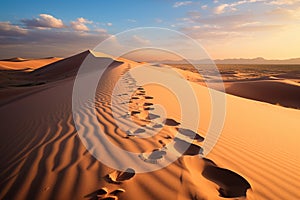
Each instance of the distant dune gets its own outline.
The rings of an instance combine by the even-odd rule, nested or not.
[[[37,69],[41,67],[60,60],[63,58],[58,58],[54,57],[39,59],[28,59],[22,58],[16,57],[18,58],[15,58],[0,60],[0,70],[27,70],[31,71]]]
[[[221,86],[225,87],[226,93],[249,99],[265,102],[286,107],[300,109],[300,66],[278,65],[271,66],[257,65],[251,65],[218,65],[221,78],[216,77],[215,72],[210,72],[209,69],[201,69],[200,74],[190,65],[172,65],[183,74],[186,79],[199,84],[206,86],[205,81],[210,81],[210,87],[217,90],[221,90]],[[204,80],[203,76],[207,77]]]
[[[265,59],[261,57],[257,57],[259,58],[248,59],[242,58],[224,59],[208,60],[207,59],[197,60],[192,59],[186,60],[180,60],[174,61],[174,60],[150,61],[148,62],[155,62],[169,64],[189,64],[189,62],[193,64],[210,64],[213,62],[212,61],[216,64],[279,64],[296,65],[300,65],[300,58],[293,58],[289,59],[277,60]]]
[[[234,95],[250,99],[276,104],[287,107],[296,108],[300,109],[300,84],[297,85],[282,81],[254,81],[250,82],[239,82],[228,84],[227,83],[226,92]]]
[[[115,58],[89,50],[73,56],[47,65],[32,72],[23,72],[3,73],[0,91],[1,96],[0,103],[1,122],[0,129],[0,199],[150,199],[300,199],[299,188],[300,179],[299,128],[300,110],[283,107],[226,94],[226,117],[221,135],[216,145],[206,158],[201,157],[209,128],[212,111],[211,92],[220,96],[220,92],[203,86],[197,82],[197,78],[190,72],[176,68],[173,74],[170,66],[159,67],[149,64],[144,67],[148,74],[141,76],[131,70],[138,68],[139,63],[121,58]],[[166,88],[155,84],[140,85],[141,79],[153,75],[179,80],[181,76],[190,78],[189,84],[194,90],[202,116],[189,116],[200,118],[199,128],[195,131],[182,124],[180,105],[173,93]],[[74,80],[81,63],[88,57],[91,61],[90,70],[86,74],[86,79],[92,78],[94,69],[103,67],[106,63],[111,63],[98,85],[95,98],[80,103],[79,112],[72,116],[72,96]],[[117,162],[130,163],[134,161],[144,162],[146,166],[158,166],[167,161],[191,139],[192,143],[179,159],[159,170],[146,173],[137,173],[138,167],[126,166],[121,170],[116,170],[100,162],[88,152],[79,137],[79,132],[86,136],[91,144],[98,144],[104,150],[97,155]],[[273,88],[277,88],[285,94],[298,92],[298,89],[288,87],[282,82],[270,81],[247,84],[249,94],[272,98]],[[108,138],[114,145],[131,152],[137,152],[138,156],[132,158],[115,154],[108,144],[103,142],[100,138]],[[112,99],[116,101],[117,118],[129,129],[123,130],[117,125],[112,113]],[[161,105],[165,110],[166,116],[157,115],[155,105]],[[246,86],[231,84],[231,90],[243,93],[238,89]],[[142,134],[149,134],[153,132],[157,133],[149,138],[138,138]],[[131,121],[140,126],[136,129],[128,127]],[[79,123],[79,131],[75,127],[74,120]],[[123,92],[114,96],[112,94],[119,91]],[[96,107],[93,109],[91,102],[95,102]],[[91,117],[94,111],[97,118]],[[123,108],[127,102],[129,107]],[[100,127],[105,133],[99,132]],[[119,80],[121,85],[116,86]]]
[[[218,64],[294,64],[299,65],[300,63],[300,58],[296,58],[280,60],[271,60],[265,59],[261,57],[257,57],[259,58],[247,59],[241,59],[243,58],[237,59],[226,59],[220,60],[222,59],[215,60],[215,63]]]

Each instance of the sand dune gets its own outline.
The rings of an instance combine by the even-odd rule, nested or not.
[[[36,59],[32,59],[16,58],[1,60],[0,61],[0,70],[24,70],[31,71],[39,68],[57,61],[61,60],[61,58],[51,57],[52,58]]]
[[[278,81],[261,81],[241,82],[231,83],[226,85],[226,92],[234,95],[250,99],[266,102],[274,104],[278,104],[287,107],[296,108],[300,109],[300,86],[277,80]]]
[[[109,63],[113,62],[112,65],[117,64],[117,65],[123,63],[120,61],[115,61],[111,58],[106,56],[105,54],[101,55],[97,54],[97,57],[90,49],[79,54],[70,57],[48,65],[36,70],[32,72],[32,76],[36,79],[53,80],[64,79],[67,77],[72,77],[76,76],[78,70],[82,63],[85,59],[89,59],[86,57],[93,58],[89,60],[94,62],[92,63],[88,63],[91,65],[89,70],[93,70],[93,68],[99,68],[99,66]]]
[[[200,156],[205,139],[211,113],[209,89],[191,81],[191,86],[197,91],[196,96],[201,104],[201,122],[198,130],[189,129],[180,121],[181,115],[174,95],[165,89],[156,85],[138,85],[138,77],[133,73],[126,73],[139,64],[123,59],[115,60],[105,73],[98,86],[95,100],[97,120],[91,116],[94,109],[91,104],[94,100],[83,101],[75,117],[72,114],[72,94],[75,75],[80,64],[87,55],[95,61],[92,67],[100,67],[114,58],[94,54],[88,51],[37,70],[29,75],[42,80],[48,80],[47,84],[37,86],[39,90],[2,104],[0,108],[1,117],[0,152],[0,199],[7,199],[205,199],[300,199],[298,191],[300,179],[299,169],[300,155],[297,147],[300,111],[281,107],[229,95],[226,95],[227,105],[227,115],[224,128],[217,144],[205,160]],[[127,165],[122,171],[110,168],[93,157],[80,140],[73,120],[79,121],[80,130],[89,135],[91,144],[98,142],[103,145],[103,149],[108,148],[108,144],[99,142],[99,128],[104,130],[106,138],[119,147],[139,155],[135,159],[150,166],[159,166],[170,158],[173,151],[169,150],[179,151],[191,139],[193,144],[185,150],[184,155],[171,164],[161,169],[147,173],[136,173],[137,169]],[[139,125],[138,129],[132,128],[125,131],[117,126],[111,108],[113,91],[120,78],[127,87],[127,92],[114,96],[118,106],[119,120],[126,125],[131,121]],[[125,163],[136,162],[130,158],[115,155],[112,151],[100,156],[120,162],[126,159]],[[166,117],[155,113],[157,104],[162,104],[166,111]],[[149,64],[148,69],[160,73],[164,71]],[[143,134],[149,134],[160,131],[148,138],[136,137]],[[129,103],[129,110],[123,109],[124,101]]]
[[[279,66],[269,66],[241,65],[239,70],[236,66],[224,65],[218,66],[222,77],[222,80],[215,76],[215,71],[201,72],[201,70],[207,69],[207,67],[201,66],[205,69],[200,69],[202,76],[191,66],[175,65],[177,71],[183,75],[187,80],[206,86],[205,81],[209,81],[210,83],[209,87],[218,90],[223,91],[223,82],[225,87],[226,93],[246,98],[282,106],[299,109],[300,100],[299,102],[300,75],[299,66],[291,66],[287,65]],[[206,80],[204,80],[205,76]]]

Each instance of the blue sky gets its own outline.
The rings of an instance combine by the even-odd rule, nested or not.
[[[69,1],[47,0],[43,1],[29,0],[25,1],[17,0],[10,1],[4,0],[0,8],[0,58],[17,56],[30,57],[53,56],[67,56],[95,46],[104,39],[125,30],[137,27],[150,26],[169,28],[187,34],[202,44],[213,58],[237,58],[242,57],[247,58],[260,57],[281,59],[285,58],[300,57],[300,40],[298,36],[300,32],[300,1],[296,0],[236,0],[226,1],[222,0],[208,1],[201,0],[193,1],[153,0],[152,1],[140,0],[127,1],[123,0],[115,1],[94,0],[84,1]]]

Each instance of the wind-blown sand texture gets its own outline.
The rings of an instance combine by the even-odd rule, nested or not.
[[[300,199],[300,153],[298,149],[300,111],[238,97],[226,94],[227,112],[224,128],[219,140],[212,152],[205,158],[201,158],[202,145],[207,131],[211,114],[211,107],[208,94],[209,89],[194,82],[189,82],[196,92],[196,96],[201,104],[201,122],[198,130],[191,130],[181,126],[178,104],[170,92],[163,88],[155,85],[143,85],[131,96],[128,117],[140,125],[141,129],[123,131],[116,126],[112,115],[111,104],[112,92],[116,83],[130,68],[134,68],[138,63],[123,59],[119,59],[113,62],[106,72],[98,87],[95,100],[97,121],[92,121],[89,103],[83,104],[82,111],[77,117],[81,119],[81,126],[86,128],[88,132],[95,132],[100,127],[104,129],[106,136],[116,145],[129,151],[141,153],[139,158],[151,165],[161,164],[166,156],[165,149],[170,143],[175,142],[174,148],[180,148],[185,141],[175,136],[177,134],[187,138],[196,133],[191,146],[186,151],[183,156],[163,169],[147,173],[137,173],[129,166],[122,171],[112,169],[98,161],[89,153],[81,142],[75,128],[72,113],[72,94],[74,77],[85,56],[89,56],[100,66],[113,58],[88,51],[54,63],[29,73],[20,75],[22,80],[45,83],[26,86],[24,90],[12,92],[10,96],[1,98],[0,111],[1,115],[0,154],[0,199],[228,199]],[[150,115],[157,103],[163,105],[167,114],[164,123],[150,124],[148,119],[160,119],[162,116]],[[156,135],[146,139],[136,137],[136,135],[157,128],[163,129]],[[165,73],[162,69],[149,65],[148,69]],[[126,81],[134,82],[136,78],[132,72]],[[16,89],[13,87],[5,87],[5,92]],[[121,103],[123,97],[119,95],[118,99]],[[115,161],[123,159],[116,156]],[[184,75],[185,71],[179,71]]]

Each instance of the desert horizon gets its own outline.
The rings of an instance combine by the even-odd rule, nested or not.
[[[283,59],[267,59],[261,56],[255,56],[257,57],[249,58],[227,58],[221,59],[215,58],[217,59],[210,58],[210,60],[214,62],[216,64],[236,64],[243,65],[243,64],[247,65],[255,64],[259,64],[264,65],[262,64],[283,65],[300,65],[300,57],[295,57]],[[34,55],[32,55],[28,57],[23,57],[16,55],[10,57],[6,57],[0,58],[0,61],[11,61],[18,62],[31,61],[35,60],[35,61],[47,59],[58,59],[56,60],[67,58],[82,52],[83,51],[79,52],[74,52],[66,56],[56,56],[50,55],[42,57],[34,57]],[[187,60],[188,60],[193,64],[208,64],[211,62],[206,60],[208,60],[209,59],[197,60],[191,59],[184,60],[187,58],[180,60],[175,60],[177,59],[171,60],[150,60],[144,59],[140,60],[139,58],[132,58],[133,61],[140,62],[158,63],[167,64],[188,64]],[[85,49],[87,50],[82,50],[85,51],[90,50],[91,52],[91,49]],[[5,65],[3,62],[1,66]]]
[[[1,1],[0,31],[0,199],[61,200],[75,199],[82,200],[234,200],[300,200],[300,152],[298,147],[300,139],[300,61],[299,36],[300,2],[291,0],[145,1],[141,2],[117,1],[62,2],[57,0],[40,2],[32,1]]]

